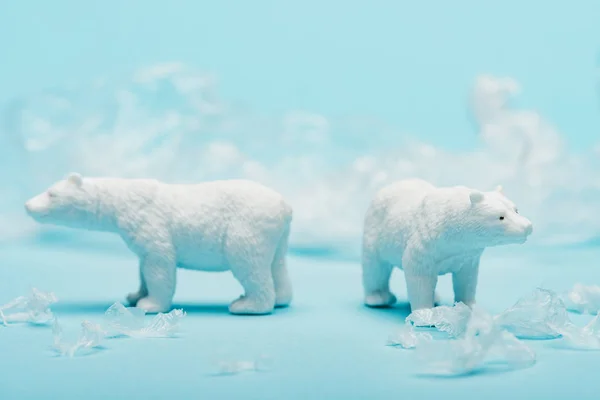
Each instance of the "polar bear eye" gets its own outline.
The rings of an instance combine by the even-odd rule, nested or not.
[[[56,193],[52,192],[48,192],[47,195],[51,198],[52,198],[56,197]]]
[[[500,216],[499,219],[499,220],[503,220],[506,218],[504,216]]]

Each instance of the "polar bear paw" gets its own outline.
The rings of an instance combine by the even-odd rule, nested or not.
[[[397,300],[394,294],[389,291],[379,291],[375,292],[365,295],[365,305],[378,308],[381,307],[387,307],[391,306],[396,303]]]
[[[240,315],[260,315],[269,314],[273,312],[274,305],[270,304],[265,301],[262,301],[245,296],[241,296],[230,304],[229,309],[230,313]]]
[[[165,313],[169,311],[171,307],[170,304],[165,304],[160,302],[155,299],[148,297],[144,297],[137,302],[136,307],[144,310],[145,312],[150,314],[155,313]]]
[[[148,294],[146,294],[140,291],[135,291],[137,292],[133,292],[129,293],[126,297],[126,301],[130,307],[135,307],[140,299],[141,299]]]

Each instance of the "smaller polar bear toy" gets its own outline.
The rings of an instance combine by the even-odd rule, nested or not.
[[[513,244],[524,244],[532,231],[532,222],[518,213],[514,203],[504,196],[500,185],[495,191],[483,192],[462,186],[438,188],[427,182],[419,179],[409,179],[390,184],[379,191],[372,201],[367,211],[364,223],[362,259],[363,283],[366,305],[372,307],[390,306],[396,302],[396,298],[390,291],[389,282],[394,266],[402,269],[405,275],[408,298],[412,311],[434,307],[435,290],[439,274],[452,273],[455,301],[474,305],[480,258],[486,247]]]
[[[67,178],[56,183],[44,192],[26,202],[25,207],[28,214],[38,222],[76,228],[118,233],[128,248],[138,256],[141,282],[138,290],[126,297],[129,303],[150,313],[165,312],[171,308],[176,285],[176,268],[210,271],[231,271],[246,292],[230,304],[229,311],[234,314],[269,314],[276,307],[288,306],[292,298],[292,287],[289,279],[285,260],[292,217],[292,209],[278,193],[257,183],[244,180],[228,180],[191,184],[169,184],[150,179],[86,178],[73,172]]]

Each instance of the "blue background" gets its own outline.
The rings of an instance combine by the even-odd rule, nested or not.
[[[180,95],[144,90],[132,83],[134,71],[174,62],[218,76],[218,96],[231,107],[221,122],[233,121],[233,130],[209,127],[206,135],[187,143],[187,148],[199,152],[221,134],[250,160],[277,170],[291,153],[300,156],[280,178],[265,178],[290,197],[299,216],[289,262],[297,296],[292,307],[261,318],[232,317],[227,312],[227,304],[242,291],[230,275],[180,272],[176,302],[188,312],[181,338],[158,340],[112,339],[101,352],[73,359],[56,358],[48,348],[52,339],[50,329],[18,326],[0,329],[0,397],[4,399],[75,398],[346,399],[470,397],[503,398],[597,398],[594,384],[599,354],[561,349],[557,341],[528,342],[538,353],[538,363],[530,369],[502,373],[490,372],[458,379],[419,377],[411,353],[385,347],[385,341],[407,314],[402,275],[396,273],[393,285],[401,303],[393,310],[380,311],[363,308],[356,233],[341,223],[347,219],[355,229],[364,206],[359,194],[372,195],[370,181],[355,180],[350,164],[364,155],[382,159],[390,150],[418,160],[420,155],[403,144],[406,136],[431,145],[443,155],[441,164],[425,160],[413,174],[434,177],[448,159],[457,165],[452,181],[494,185],[500,182],[472,176],[473,164],[466,161],[481,148],[481,129],[474,123],[468,103],[475,77],[485,74],[516,79],[523,90],[513,103],[515,109],[532,111],[553,126],[561,142],[559,155],[539,168],[530,163],[508,195],[524,205],[523,213],[535,216],[536,236],[555,236],[555,241],[495,249],[484,255],[478,302],[497,313],[539,285],[561,291],[576,283],[599,284],[597,238],[597,154],[589,151],[600,143],[600,117],[597,94],[600,27],[600,5],[594,1],[565,2],[385,1],[358,2],[280,1],[111,1],[97,2],[26,0],[0,3],[1,200],[0,304],[26,292],[32,286],[55,292],[61,300],[54,312],[73,330],[84,319],[100,319],[105,309],[137,286],[136,260],[115,238],[59,230],[29,231],[21,203],[74,168],[99,174],[112,164],[114,174],[158,176],[162,165],[123,162],[146,154],[136,147],[117,161],[101,146],[92,149],[98,163],[93,165],[75,157],[83,148],[74,146],[73,137],[100,138],[101,128],[84,131],[82,122],[96,115],[121,115],[127,122],[107,124],[116,141],[153,128],[147,117],[172,111],[191,117]],[[298,109],[329,122],[330,141],[320,147],[307,140],[307,130],[300,130],[299,141],[285,148],[272,143],[283,134],[281,121]],[[265,353],[275,360],[273,372],[226,377],[210,377],[212,360],[250,358]],[[69,131],[43,153],[26,148],[27,137],[51,134],[25,118],[40,116],[57,132]],[[240,175],[237,167],[194,175],[184,173],[196,158],[181,157],[187,162],[173,163],[165,179],[203,179]],[[50,92],[74,104],[68,112],[52,114],[43,97]],[[112,98],[119,89],[135,93],[140,116]],[[570,171],[564,181],[574,185],[565,196],[561,182],[552,187],[554,171]],[[315,205],[306,192],[329,206],[314,220],[305,213]],[[559,233],[584,231],[582,240],[563,242]],[[440,291],[446,304],[452,299],[447,278]],[[108,82],[107,92],[98,96],[93,82]],[[333,184],[340,185],[341,201],[325,189]],[[548,135],[535,143],[543,156]],[[584,222],[570,222],[569,216],[579,211]],[[546,188],[553,194],[540,200],[535,196]],[[583,324],[590,318],[576,315],[573,321]],[[536,184],[539,171],[550,171]],[[396,164],[383,164],[387,172]]]

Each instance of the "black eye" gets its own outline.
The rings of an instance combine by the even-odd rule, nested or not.
[[[500,220],[504,220],[506,218],[504,216],[500,216],[499,218]]]
[[[515,208],[515,213],[519,214],[518,213],[518,210],[516,209]]]

